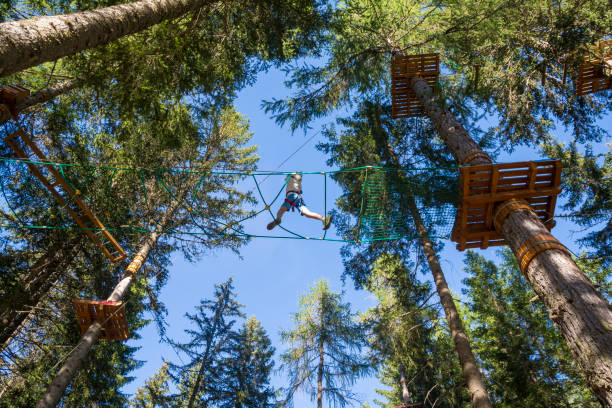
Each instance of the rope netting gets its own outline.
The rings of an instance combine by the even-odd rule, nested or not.
[[[41,219],[40,214],[26,216],[21,208],[29,206],[19,195],[25,190],[49,193],[43,183],[31,176],[31,165],[36,166],[44,174],[49,174],[48,165],[58,170],[64,182],[73,189],[110,232],[145,233],[155,229],[154,224],[148,227],[117,224],[111,209],[118,200],[126,200],[122,195],[129,196],[131,207],[144,208],[150,205],[152,191],[158,194],[161,190],[171,200],[176,200],[178,190],[187,188],[189,192],[181,202],[183,219],[191,220],[178,227],[167,228],[163,233],[189,235],[214,234],[247,238],[273,238],[319,240],[356,243],[417,237],[413,220],[409,213],[408,197],[415,202],[432,237],[447,238],[454,222],[456,191],[456,169],[391,169],[370,166],[324,172],[300,172],[308,182],[304,197],[309,204],[314,201],[313,210],[325,214],[339,210],[329,205],[328,200],[337,203],[337,198],[329,197],[328,179],[343,173],[362,184],[359,210],[342,217],[351,226],[340,236],[323,231],[309,235],[288,228],[285,224],[286,214],[278,228],[285,234],[275,235],[266,230],[265,225],[276,217],[276,212],[285,199],[285,186],[289,172],[231,171],[205,171],[185,169],[151,169],[57,163],[28,159],[1,158],[0,191],[5,202],[0,207],[4,216],[0,228],[9,229],[20,228],[58,230],[102,230],[98,228],[81,228],[59,208],[44,214],[45,223],[32,222]],[[220,186],[224,183],[234,183],[236,189],[254,197],[241,217],[230,219],[215,219],[207,217],[205,200],[216,194],[207,183]],[[207,227],[202,226],[195,218],[207,220]],[[116,185],[131,186],[127,193]],[[317,186],[315,175],[323,178],[322,183]],[[67,202],[70,197],[64,192]],[[270,178],[266,186],[261,185]]]
[[[395,169],[371,167],[365,169],[361,209],[359,217],[359,238],[363,241],[371,241],[406,238],[418,238],[413,216],[416,209],[431,237],[448,238],[451,232],[456,212],[457,189],[456,174],[456,169],[441,169],[437,168],[423,169]]]

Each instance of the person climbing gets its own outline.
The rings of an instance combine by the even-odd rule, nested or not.
[[[286,176],[286,197],[284,202],[281,206],[277,213],[277,217],[267,225],[267,229],[271,230],[278,225],[280,225],[283,214],[289,210],[295,210],[296,207],[302,216],[318,220],[323,222],[323,230],[327,230],[330,226],[332,221],[332,216],[326,216],[324,217],[317,213],[310,211],[305,205],[305,203],[302,197],[302,174],[297,172]]]

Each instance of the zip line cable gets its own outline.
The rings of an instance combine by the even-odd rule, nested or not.
[[[282,162],[277,166],[276,170],[280,169],[282,166],[284,164],[310,142],[316,136],[321,133],[319,132],[321,131],[317,131],[304,143],[296,150],[292,153]],[[268,179],[271,174],[270,174],[263,179],[260,184],[262,184]]]

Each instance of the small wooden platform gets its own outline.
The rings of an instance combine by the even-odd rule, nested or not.
[[[19,86],[13,85],[8,85],[0,89],[0,104],[3,104],[7,106],[12,117],[15,119],[17,118],[16,106],[20,103],[31,94],[28,89]]]
[[[126,340],[130,337],[123,305],[123,302],[114,302],[98,300],[93,300],[73,299],[72,303],[83,335],[93,322],[98,321],[102,323],[103,327],[101,338],[108,340]]]
[[[31,171],[43,184],[74,220],[79,227],[83,229],[93,243],[100,248],[106,257],[112,262],[117,262],[125,259],[126,253],[110,232],[106,230],[104,226],[83,201],[78,197],[77,193],[66,181],[54,165],[47,164],[37,165],[26,162]],[[32,140],[21,129],[7,136],[5,141],[17,155],[20,160],[50,163]],[[71,199],[77,205],[70,207],[66,201]],[[42,173],[46,169],[47,175]],[[29,150],[28,154],[23,150]]]
[[[436,87],[439,75],[439,54],[423,54],[407,56],[395,55],[392,58],[391,70],[392,94],[392,118],[418,117],[425,115],[419,102],[410,85],[410,78],[417,76],[423,77],[430,87]]]
[[[585,95],[602,91],[612,89],[612,77],[604,75],[604,64],[607,62],[612,63],[612,40],[607,40],[596,43],[591,47],[594,54],[602,57],[599,59],[594,59],[592,55],[585,57],[584,63],[578,67],[578,75],[576,85],[576,95]]]
[[[557,196],[560,192],[561,162],[557,160],[548,160],[499,164],[469,166],[461,167],[459,181],[459,200],[456,219],[451,238],[453,242],[457,242],[457,249],[461,251],[470,248],[478,248],[485,249],[490,246],[506,245],[503,235],[496,231],[494,224],[494,212],[501,203],[514,198],[526,201],[550,230],[554,225],[553,219]]]

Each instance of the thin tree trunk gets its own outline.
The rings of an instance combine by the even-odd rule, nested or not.
[[[554,249],[541,252],[528,264],[525,275],[548,310],[550,318],[556,323],[579,366],[587,383],[598,400],[605,407],[612,407],[612,309],[608,303],[579,268],[569,255],[560,250]],[[487,163],[487,156],[471,138],[467,132],[448,110],[442,108],[427,83],[421,77],[411,79],[412,87],[424,109],[459,165]],[[502,225],[501,233],[516,256],[520,246],[527,240],[538,234],[548,234],[549,232],[532,210],[521,209],[510,212]],[[466,163],[474,150],[482,154]]]
[[[471,396],[472,406],[476,408],[491,408],[491,404],[484,384],[481,377],[479,367],[471,348],[470,344],[447,283],[433,244],[429,238],[429,233],[421,217],[414,196],[408,195],[407,202],[410,213],[413,219],[419,236],[419,240],[427,259],[446,318],[460,363],[462,374]],[[385,148],[393,167],[402,168],[401,164],[388,139],[385,140]]]
[[[31,94],[15,107],[15,113],[18,114],[33,106],[52,99],[77,87],[80,82],[76,80],[67,80]],[[8,107],[5,105],[0,105],[0,125],[4,123],[10,119],[10,115]]]
[[[100,336],[103,328],[101,322],[96,321],[85,332],[76,346],[69,355],[46,391],[36,405],[36,408],[51,408],[57,406],[67,387],[85,359],[92,346],[96,343]],[[122,280],[117,285],[106,301],[118,301],[122,299],[131,285],[135,275],[142,265],[162,234],[164,228],[169,222],[180,205],[183,198],[187,191],[185,188],[170,206],[168,210],[163,216],[154,232],[149,233],[143,244],[131,263],[127,268]]]
[[[123,36],[136,33],[155,25],[165,20],[177,18],[213,2],[213,0],[143,0],[135,2],[117,5],[95,10],[79,12],[65,15],[39,17],[22,20],[0,23],[0,77],[9,75],[29,67],[70,55],[111,42]]]
[[[408,390],[405,375],[405,371],[403,366],[400,362],[399,367],[400,381],[402,392],[402,399],[403,403],[407,406],[412,404],[411,403],[410,394]]]
[[[491,404],[484,384],[481,377],[479,367],[473,353],[467,336],[441,267],[434,247],[428,236],[428,231],[424,224],[417,207],[414,199],[411,195],[408,199],[408,204],[419,235],[419,239],[431,270],[439,297],[444,309],[451,334],[460,363],[463,377],[466,382],[468,390],[471,396],[472,407],[477,408],[491,408]]]
[[[322,408],[322,402],[323,380],[324,358],[324,346],[322,338],[319,344],[319,360],[317,378],[317,407]]]
[[[188,402],[188,408],[192,408],[195,401],[195,398],[200,387],[200,385],[204,378],[204,370],[205,366],[208,362],[209,355],[211,346],[214,340],[219,320],[223,311],[225,307],[225,297],[223,303],[219,309],[215,313],[215,318],[209,339],[211,339],[207,342],[204,356],[203,354],[201,365]]]
[[[28,307],[37,306],[61,275],[67,271],[74,260],[77,251],[76,242],[58,240],[48,249],[46,253],[37,260],[25,277],[21,279],[19,286],[24,293],[17,296],[11,296],[6,309],[1,311],[0,318],[2,325],[0,329],[0,350],[5,349],[21,328],[32,311],[25,311]]]

